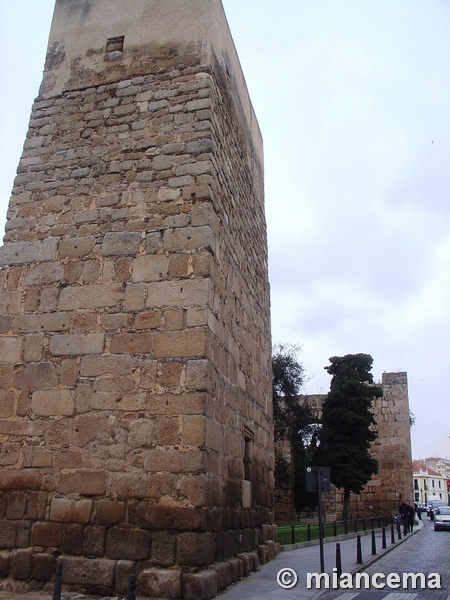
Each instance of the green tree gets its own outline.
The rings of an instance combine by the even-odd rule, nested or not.
[[[299,398],[305,379],[305,369],[298,359],[301,346],[289,344],[280,344],[275,347],[272,357],[273,381],[274,439],[275,443],[275,488],[280,489],[288,489],[294,481],[294,494],[297,511],[302,507],[306,493],[305,476],[305,468],[309,441],[313,438],[314,429],[313,424],[315,420],[309,405],[300,402]],[[291,444],[291,463],[285,459],[283,443],[288,440]]]
[[[342,357],[333,356],[329,360],[331,364],[325,368],[332,377],[329,393],[323,405],[322,416],[322,428],[320,434],[320,443],[316,456],[316,462],[330,467],[332,484],[344,489],[344,498],[343,519],[348,518],[350,505],[350,492],[359,494],[374,474],[378,473],[378,463],[368,452],[370,445],[377,437],[374,418],[371,409],[373,399],[383,395],[382,388],[373,384],[373,376],[371,372],[373,360],[369,354],[349,354]]]

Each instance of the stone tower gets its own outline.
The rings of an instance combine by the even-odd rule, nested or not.
[[[368,483],[360,494],[351,494],[351,514],[352,518],[391,514],[395,513],[402,498],[413,502],[413,468],[410,432],[411,428],[407,376],[407,372],[383,372],[381,384],[384,395],[380,398],[374,398],[372,406],[378,436],[371,446],[370,453],[379,463],[379,471]],[[276,490],[275,496],[276,502],[275,508],[277,522],[290,521],[296,518],[293,485],[287,490]],[[340,519],[342,515],[344,492],[332,486],[332,490],[323,497],[324,509],[329,516]],[[299,395],[300,402],[309,404],[319,417],[327,394]],[[283,443],[286,458],[291,462],[292,458],[291,443],[287,441]]]
[[[98,594],[125,593],[129,574],[138,573],[139,595],[162,598],[211,598],[221,588],[274,556],[273,500],[271,398],[271,349],[266,227],[264,213],[262,140],[220,0],[56,0],[43,81],[32,115],[9,206],[4,246],[0,250],[0,438],[3,443],[0,470],[0,574],[6,587],[26,582],[38,589],[52,578],[57,556],[63,564],[63,581]]]

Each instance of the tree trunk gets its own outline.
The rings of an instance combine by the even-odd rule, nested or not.
[[[343,520],[347,520],[349,515],[350,509],[350,488],[344,488],[344,493],[343,514]]]

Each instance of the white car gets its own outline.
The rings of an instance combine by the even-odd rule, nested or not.
[[[435,509],[434,518],[434,530],[436,531],[440,529],[450,529],[450,506],[440,506]]]

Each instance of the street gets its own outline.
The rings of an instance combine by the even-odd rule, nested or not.
[[[424,527],[418,533],[386,555],[363,572],[367,573],[371,579],[375,573],[386,575],[397,572],[402,583],[402,573],[423,573],[427,582],[429,573],[436,573],[440,574],[441,589],[422,589],[419,582],[415,590],[411,588],[411,578],[407,589],[402,589],[402,585],[397,589],[392,589],[387,585],[382,589],[362,589],[334,590],[321,595],[321,600],[330,600],[334,599],[345,600],[415,600],[425,600],[429,598],[433,600],[450,600],[450,531],[434,531],[433,523],[424,513],[423,518]],[[378,578],[379,584],[388,579]]]

